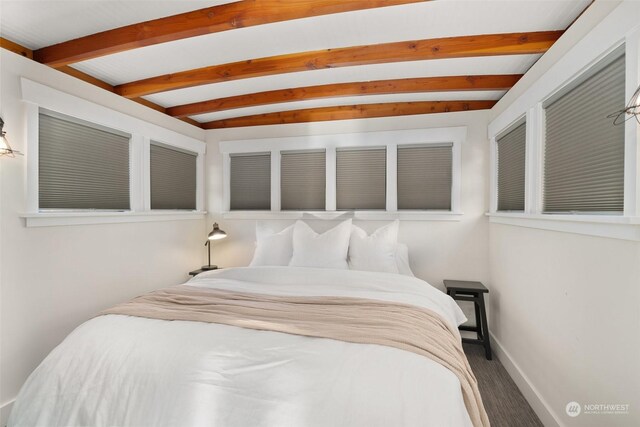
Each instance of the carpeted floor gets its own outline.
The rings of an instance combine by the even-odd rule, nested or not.
[[[483,347],[478,345],[465,344],[464,349],[472,369],[478,381],[483,401],[491,423],[491,427],[510,427],[514,426],[523,427],[539,427],[543,425],[498,359],[494,356],[492,361],[486,360]]]

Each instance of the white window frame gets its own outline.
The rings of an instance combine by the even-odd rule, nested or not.
[[[318,209],[314,210],[294,209],[282,210],[281,204],[281,200],[282,194],[280,194],[280,210],[284,212],[297,212],[301,211],[314,212],[323,212],[327,210],[326,203],[326,184],[327,176],[326,178],[327,168],[327,163],[326,156],[327,158],[327,153],[325,149],[315,150],[311,150],[304,148],[305,149],[293,150],[288,151],[286,150],[279,151],[280,159],[280,169],[282,166],[282,153],[303,153],[308,151],[317,153],[324,152],[325,156],[325,209],[323,210]],[[281,174],[279,174],[278,178],[280,181],[279,186],[281,190],[282,181]]]
[[[181,220],[204,218],[204,176],[206,143],[158,126],[21,77],[22,98],[25,104],[27,178],[26,211],[21,216],[25,218],[27,227],[152,221]],[[53,210],[40,211],[39,206],[38,154],[39,136],[39,116],[41,109],[58,113],[103,127],[130,134],[130,209],[125,211]],[[151,140],[162,144],[191,152],[197,154],[196,168],[197,182],[196,211],[150,210],[150,148]]]
[[[522,214],[530,211],[532,203],[528,198],[531,177],[530,172],[529,160],[531,156],[529,149],[532,145],[529,138],[532,138],[529,120],[529,118],[525,113],[514,120],[500,132],[490,138],[490,205],[490,212],[495,213]],[[510,212],[498,211],[498,155],[497,140],[502,136],[518,127],[523,123],[525,124],[525,204],[523,212],[514,211]]]
[[[269,155],[270,159],[270,180],[271,184],[270,191],[270,210],[230,210],[230,183],[231,155],[225,156],[225,162],[224,167],[227,172],[224,178],[224,182],[225,194],[229,196],[224,202],[227,211],[234,212],[266,212],[276,210],[280,210],[280,179],[279,172],[277,176],[274,175],[274,152],[267,150],[256,152],[248,152],[246,153],[257,155]],[[278,193],[277,205],[274,198],[273,187],[274,180],[277,180]],[[277,162],[280,163],[280,154],[278,151],[277,156]],[[242,152],[235,152],[230,154],[244,153]]]
[[[640,128],[635,120],[628,120],[625,124],[625,150],[624,211],[620,214],[613,213],[595,214],[586,213],[570,214],[543,214],[543,196],[545,120],[545,106],[547,101],[586,75],[600,62],[619,49],[624,49],[625,59],[625,103],[629,100],[640,83],[640,26],[633,22],[625,8],[635,6],[623,4],[564,55],[542,76],[502,113],[489,124],[488,133],[490,141],[490,208],[488,214],[492,223],[509,225],[636,241],[640,241]],[[496,138],[524,116],[527,122],[527,139],[525,175],[525,212],[497,212],[497,161]],[[624,30],[626,22],[633,30]]]
[[[371,212],[369,213],[393,212],[397,211],[397,197],[393,194],[397,194],[397,144],[389,144],[385,145],[377,145],[336,147],[336,157],[338,152],[337,148],[345,148],[345,151],[372,150],[385,150],[385,209],[337,209],[337,158],[336,160],[336,183],[335,189],[336,195],[335,202],[336,206],[335,210],[339,212]],[[393,171],[389,171],[389,163],[391,158],[394,163],[394,167]],[[389,185],[393,185],[395,192],[389,192]]]
[[[140,171],[141,175],[142,188],[142,192],[144,200],[143,205],[143,211],[148,211],[156,213],[183,213],[203,211],[204,203],[204,172],[205,164],[204,153],[199,153],[190,149],[184,148],[176,144],[172,144],[168,142],[150,138],[144,136],[142,146],[143,154],[142,167]],[[151,144],[163,147],[177,150],[192,155],[196,154],[196,210],[178,209],[151,209]]]
[[[97,123],[84,120],[64,114],[59,114],[58,112],[39,107],[37,108],[38,116],[36,119],[37,123],[38,135],[39,131],[40,116],[43,115],[66,122],[91,128],[92,129],[108,132],[128,138],[129,164],[129,209],[94,209],[52,208],[40,209],[38,205],[38,212],[43,213],[71,213],[94,212],[128,212],[133,209],[134,197],[132,197],[133,191],[133,186],[138,184],[138,180],[133,176],[134,168],[137,163],[140,153],[135,149],[138,145],[134,143],[133,135],[118,130],[110,127],[103,126]],[[29,115],[28,120],[35,119]],[[39,195],[39,181],[37,190]],[[39,203],[39,196],[35,203]]]
[[[380,220],[395,219],[453,221],[459,221],[463,214],[460,209],[461,179],[461,147],[466,139],[467,127],[440,128],[375,132],[276,138],[224,141],[220,143],[223,171],[223,203],[222,214],[224,219],[296,219],[310,216],[329,219],[349,215],[361,220]],[[452,188],[451,211],[445,212],[438,210],[397,210],[397,145],[424,145],[452,143]],[[336,148],[349,148],[368,147],[385,147],[387,153],[386,210],[368,210],[340,211],[336,210]],[[285,150],[326,149],[326,211],[280,211],[280,153]],[[271,152],[271,190],[272,202],[270,211],[230,211],[230,155],[238,153],[267,152]]]
[[[621,43],[600,56],[585,69],[583,69],[580,73],[548,95],[541,100],[536,107],[536,113],[538,118],[539,128],[538,127],[539,135],[537,141],[539,164],[537,170],[539,174],[540,189],[536,195],[534,209],[534,213],[538,214],[564,216],[592,216],[596,218],[604,216],[607,217],[619,217],[624,215],[624,208],[622,212],[591,211],[566,213],[548,213],[544,212],[544,199],[543,195],[544,187],[545,154],[546,144],[546,112],[548,107],[554,102],[605,68],[621,56],[625,54],[625,45]],[[625,89],[625,97],[624,104],[627,103],[628,98]],[[625,181],[630,176],[625,173]],[[626,160],[627,153],[625,150],[624,156]],[[625,77],[627,71],[625,65]],[[626,181],[623,186],[627,187]]]

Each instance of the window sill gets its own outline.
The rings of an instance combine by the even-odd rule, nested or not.
[[[25,219],[26,227],[34,227],[78,225],[120,223],[143,222],[185,220],[201,219],[205,217],[206,212],[202,211],[152,211],[150,212],[51,212],[25,213],[20,216]]]
[[[394,212],[382,211],[231,211],[222,213],[223,219],[240,220],[282,220],[305,219],[319,219],[336,220],[352,218],[356,220],[393,220],[397,219],[404,220],[431,221],[461,221],[463,214],[459,212],[417,211],[398,211]]]
[[[634,241],[640,241],[640,217],[627,217],[620,215],[585,215],[537,214],[515,213],[500,212],[496,213],[486,213],[492,223],[570,233]]]

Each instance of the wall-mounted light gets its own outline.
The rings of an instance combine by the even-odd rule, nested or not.
[[[6,137],[6,133],[4,130],[4,122],[2,118],[0,118],[0,156],[16,157],[14,155],[22,155],[22,153],[16,150],[12,149]]]
[[[614,125],[618,125],[623,123],[634,116],[640,124],[640,85],[631,98],[625,109],[612,114],[607,117],[614,118]]]

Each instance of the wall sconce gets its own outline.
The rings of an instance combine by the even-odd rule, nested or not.
[[[24,155],[20,152],[12,149],[6,137],[6,133],[4,130],[4,122],[2,118],[0,118],[0,156],[15,157],[15,155]]]
[[[618,125],[623,123],[634,116],[640,124],[640,85],[631,98],[625,109],[612,114],[607,117],[614,118],[614,125]],[[629,117],[625,117],[628,115]]]

